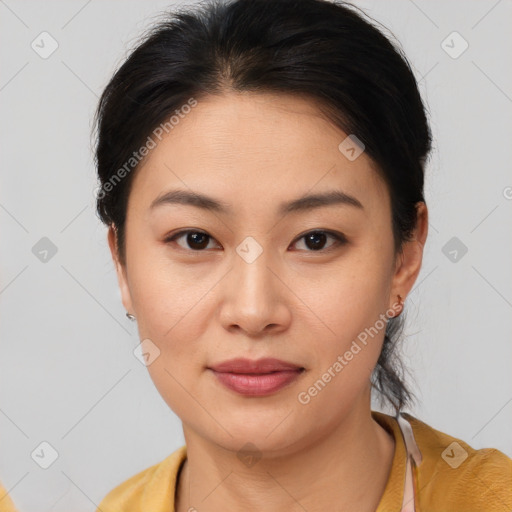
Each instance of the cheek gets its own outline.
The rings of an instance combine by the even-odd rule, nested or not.
[[[375,325],[381,316],[388,308],[389,289],[391,278],[389,274],[387,261],[378,257],[372,254],[363,254],[341,260],[339,265],[333,266],[331,270],[324,275],[317,274],[314,281],[310,282],[308,286],[302,287],[300,294],[301,298],[317,319],[321,320],[324,334],[321,338],[324,346],[336,346],[337,350],[347,345],[361,333]],[[376,328],[383,328],[380,321]]]
[[[337,422],[347,415],[354,405],[368,389],[371,376],[380,354],[386,327],[385,317],[380,316],[386,311],[382,306],[382,292],[386,287],[368,278],[368,280],[358,279],[342,279],[326,288],[322,300],[317,302],[316,310],[324,312],[321,317],[326,326],[322,325],[316,328],[315,343],[309,350],[314,353],[315,364],[296,397],[301,414],[315,422],[315,427],[320,431],[329,428],[333,421]]]
[[[138,315],[139,336],[141,340],[148,339],[155,344],[160,353],[147,368],[154,385],[168,406],[180,417],[187,417],[191,414],[198,415],[197,407],[188,392],[194,389],[194,380],[200,377],[204,363],[204,347],[200,347],[210,320],[207,308],[211,301],[216,280],[211,274],[205,277],[199,267],[185,270],[164,260],[160,257],[151,257],[147,252],[145,261],[140,260],[133,267],[131,288],[134,305]]]
[[[314,314],[308,315],[317,326],[310,328],[316,331],[315,344],[312,348],[319,363],[311,378],[311,382],[321,379],[329,382],[328,386],[331,391],[318,401],[354,396],[367,382],[379,357],[387,325],[385,313],[387,309],[390,277],[386,270],[387,261],[374,255],[370,254],[344,261],[338,268],[323,280],[316,282],[316,287],[310,288],[310,292],[301,296]],[[337,376],[334,378],[324,374],[329,371]],[[338,276],[335,280],[332,275]]]
[[[202,323],[207,318],[203,311],[218,278],[207,265],[195,264],[176,264],[166,255],[165,248],[157,247],[154,241],[144,249],[134,251],[129,270],[132,301],[140,319],[138,323],[142,335],[154,340],[158,344],[173,345],[175,341],[180,341],[180,345],[189,340],[195,339],[195,334],[201,331]]]

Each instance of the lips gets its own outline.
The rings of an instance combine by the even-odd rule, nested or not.
[[[285,387],[297,379],[305,369],[295,364],[271,358],[257,360],[241,359],[235,359],[216,364],[209,368],[214,374],[218,381],[227,388],[239,394],[247,396],[264,396],[272,394]]]
[[[272,358],[267,358],[256,360],[252,360],[241,358],[229,360],[212,366],[210,368],[215,371],[225,373],[252,374],[263,374],[281,371],[294,371],[299,370],[303,368],[295,364]]]

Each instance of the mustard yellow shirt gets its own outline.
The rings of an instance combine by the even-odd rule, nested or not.
[[[0,485],[0,512],[17,512],[16,508],[15,508],[13,503],[7,492],[1,484]]]
[[[410,424],[416,445],[421,453],[421,462],[414,470],[416,501],[416,512],[512,512],[512,459],[496,449],[487,448],[475,450],[463,441],[436,430],[428,425],[404,412],[403,416]],[[182,446],[162,461],[136,474],[109,492],[100,504],[97,512],[174,512],[174,499],[178,472],[186,458],[186,446]],[[401,512],[403,500],[407,453],[403,435],[396,418],[373,410],[372,417],[395,438],[395,450],[390,473],[384,492],[376,512]]]

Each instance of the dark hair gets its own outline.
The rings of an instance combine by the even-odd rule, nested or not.
[[[113,76],[101,96],[95,118],[97,129],[96,162],[101,187],[97,194],[97,212],[104,223],[115,228],[120,261],[125,264],[124,229],[128,197],[135,170],[140,166],[135,151],[147,144],[159,125],[170,126],[169,117],[206,95],[219,95],[235,91],[275,92],[300,95],[313,101],[328,119],[348,134],[354,134],[365,144],[365,151],[388,186],[391,202],[395,254],[399,253],[404,242],[410,240],[417,221],[416,203],[423,201],[424,165],[431,147],[431,134],[425,111],[413,73],[403,52],[369,21],[363,18],[367,15],[349,3],[323,0],[237,0],[223,2],[215,0],[181,7],[152,27]],[[380,400],[387,399],[397,412],[415,398],[403,381],[403,366],[395,350],[404,326],[403,315],[388,320],[383,347],[372,377],[372,386],[380,392]]]

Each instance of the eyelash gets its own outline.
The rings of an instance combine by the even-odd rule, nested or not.
[[[306,250],[306,252],[315,253],[325,253],[335,249],[347,243],[347,240],[343,234],[327,230],[322,230],[318,229],[307,232],[297,238],[294,242],[294,244],[309,235],[314,234],[324,234],[334,239],[336,243],[335,243],[326,249],[314,250]],[[214,240],[214,238],[205,232],[198,230],[189,229],[180,231],[164,239],[165,243],[169,244],[179,238],[188,234],[192,233],[206,235],[210,240]],[[196,250],[192,249],[185,249],[180,246],[180,248],[186,251],[198,253],[207,251],[207,249]]]

